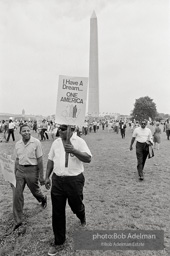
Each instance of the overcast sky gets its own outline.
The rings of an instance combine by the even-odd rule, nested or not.
[[[165,0],[23,0],[0,0],[0,97],[0,113],[6,113],[19,114],[24,109],[27,114],[37,114],[48,115],[55,114],[58,82],[59,75],[64,75],[88,77],[89,69],[90,18],[94,9],[96,14],[98,23],[99,79],[100,112],[130,114],[134,107],[135,100],[141,97],[148,96],[156,103],[157,111],[163,113],[170,113],[170,45],[169,1]]]

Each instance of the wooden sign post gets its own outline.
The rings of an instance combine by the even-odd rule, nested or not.
[[[68,125],[67,130],[67,135],[66,142],[67,144],[70,143],[70,139],[71,127],[72,126]],[[65,167],[68,167],[69,153],[65,153]]]

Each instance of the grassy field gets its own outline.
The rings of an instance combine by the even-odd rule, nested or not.
[[[170,256],[170,159],[169,155],[170,149],[170,141],[167,140],[165,133],[162,133],[162,138],[160,150],[155,150],[155,156],[151,159],[147,159],[145,170],[145,179],[141,183],[138,179],[136,167],[135,144],[133,151],[129,151],[129,147],[132,133],[129,127],[126,132],[126,138],[122,139],[120,134],[100,130],[96,134],[92,133],[86,136],[82,136],[87,143],[93,155],[92,163],[85,165],[85,170],[84,174],[86,180],[84,190],[84,201],[86,208],[87,226],[83,229],[80,225],[79,221],[67,205],[67,239],[63,249],[59,251],[58,255],[79,256],[87,255],[144,256]],[[0,256],[43,256],[47,255],[50,243],[53,242],[53,236],[51,224],[51,204],[50,193],[43,185],[42,190],[48,197],[48,205],[46,209],[42,209],[30,192],[26,186],[24,193],[25,202],[24,207],[24,216],[26,224],[26,230],[25,234],[21,234],[16,231],[12,232],[13,221],[12,210],[12,190],[9,184],[5,182],[0,172]],[[165,249],[160,251],[122,250],[115,251],[111,250],[104,251],[100,250],[75,250],[74,246],[73,233],[77,230],[90,230],[95,232],[97,230],[164,230],[164,243]],[[14,144],[10,139],[10,143],[0,143],[0,153],[4,152],[8,154],[13,154]],[[44,171],[46,166],[48,153],[52,142],[52,138],[48,141],[42,141],[44,156]],[[20,137],[16,130],[16,140]],[[37,133],[32,135],[37,137]]]

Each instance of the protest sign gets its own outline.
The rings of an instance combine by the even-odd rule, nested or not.
[[[74,125],[80,126],[84,123],[86,108],[87,94],[87,90],[88,78],[84,77],[78,77],[64,76],[60,75],[59,78],[58,90],[57,99],[57,104],[56,111],[55,122],[59,124]]]
[[[3,176],[5,180],[6,181],[7,181],[14,185],[15,188],[16,186],[16,180],[14,172],[14,167],[15,163],[14,160],[11,159],[11,156],[4,153],[0,155],[0,169],[2,172]]]
[[[55,118],[55,122],[59,124],[64,124],[69,126],[72,125],[76,126],[80,126],[84,123],[86,108],[87,94],[87,90],[88,78],[84,77],[76,77],[66,76],[60,75],[59,78],[58,88],[57,101],[56,113]],[[65,166],[66,167],[68,167],[68,153],[66,153]],[[70,127],[68,127],[67,130],[67,142],[69,137],[70,131]]]

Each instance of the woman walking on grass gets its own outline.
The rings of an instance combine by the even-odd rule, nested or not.
[[[155,129],[153,136],[154,145],[154,149],[158,149],[159,151],[161,139],[161,135],[159,134],[161,134],[161,130],[159,126],[159,123],[157,123]]]

